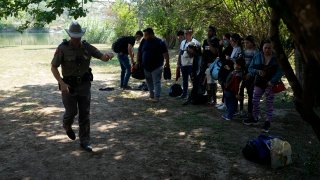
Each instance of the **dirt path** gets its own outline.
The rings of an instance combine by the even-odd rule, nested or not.
[[[119,89],[109,92],[97,91],[101,87],[116,87],[119,70],[116,61],[107,65],[94,60],[92,65],[95,75],[95,80],[92,86],[91,133],[94,152],[90,154],[79,149],[78,139],[73,142],[67,138],[61,126],[61,119],[63,111],[60,95],[56,83],[49,70],[49,63],[55,48],[51,46],[25,46],[21,47],[0,47],[0,66],[0,134],[0,179],[254,179],[258,178],[271,179],[286,179],[315,178],[320,176],[319,162],[320,154],[320,145],[309,126],[303,122],[292,108],[288,109],[278,108],[275,114],[275,121],[272,125],[272,135],[281,136],[287,139],[292,145],[294,164],[281,170],[272,170],[268,167],[259,165],[246,161],[241,154],[241,150],[248,139],[256,136],[261,132],[258,127],[244,127],[239,120],[228,122],[222,121],[220,111],[208,106],[182,106],[182,101],[166,96],[166,87],[171,82],[164,82],[163,97],[160,103],[156,104],[146,101],[147,93],[139,91],[123,91]],[[131,81],[135,86],[140,82]],[[77,122],[73,127],[77,131]],[[98,46],[104,49],[108,47]]]

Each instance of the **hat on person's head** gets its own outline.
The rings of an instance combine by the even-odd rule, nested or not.
[[[241,41],[241,38],[239,34],[235,33],[231,35],[231,40],[238,42]]]
[[[220,40],[218,38],[214,37],[213,36],[210,40],[210,42],[212,46],[212,47],[217,48],[221,47],[220,46],[219,42]]]
[[[80,24],[77,23],[79,22],[74,21],[70,24],[69,29],[65,29],[65,30],[71,38],[80,38],[85,34],[86,30],[86,28],[81,28]]]

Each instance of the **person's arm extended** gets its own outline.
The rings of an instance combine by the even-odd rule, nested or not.
[[[169,53],[167,52],[163,54],[165,61],[165,67],[170,67],[169,58]]]
[[[60,86],[61,91],[64,93],[64,92],[68,93],[69,91],[69,85],[65,83],[62,79],[58,69],[59,68],[53,65],[51,65],[51,71],[54,77],[58,82]]]
[[[131,61],[132,64],[134,64],[134,59],[133,46],[130,44],[128,44],[128,51]]]
[[[113,53],[109,52],[106,52],[108,53],[103,54],[99,59],[105,62],[106,62],[113,58],[114,57]]]

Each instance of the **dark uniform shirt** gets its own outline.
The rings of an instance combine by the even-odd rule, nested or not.
[[[100,59],[103,55],[98,49],[88,43],[84,41],[81,42],[81,46],[79,47],[75,47],[70,43],[71,42],[65,41],[59,45],[52,60],[51,64],[54,66],[59,67],[61,64],[62,73],[63,77],[74,76],[83,76],[89,70],[90,62],[91,58],[94,57]]]
[[[144,40],[142,44],[140,45],[139,50],[141,52],[142,64],[145,69],[150,72],[151,72],[160,67],[163,66],[164,62],[164,58],[163,54],[168,52],[166,44],[160,39],[155,37],[155,38],[150,39],[148,40]]]

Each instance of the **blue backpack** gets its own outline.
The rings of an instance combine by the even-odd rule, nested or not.
[[[219,71],[222,65],[222,64],[219,58],[216,58],[214,62],[210,64],[209,68],[210,70],[211,77],[215,80],[219,79],[218,78]]]
[[[271,164],[271,159],[270,150],[271,144],[270,140],[274,139],[273,137],[262,134],[256,138],[248,141],[246,145],[242,150],[242,152],[244,156],[246,159],[256,163],[263,164]]]

